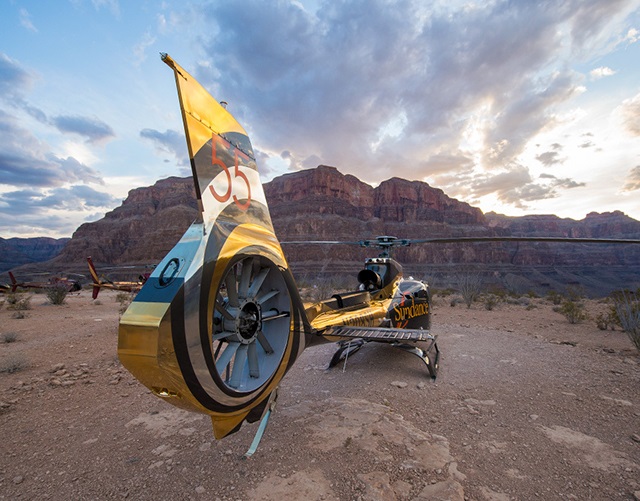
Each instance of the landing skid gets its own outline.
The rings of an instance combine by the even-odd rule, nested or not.
[[[435,380],[437,376],[440,354],[436,341],[436,337],[423,330],[414,330],[387,328],[350,327],[341,326],[328,329],[322,334],[350,338],[338,342],[339,348],[334,354],[329,364],[330,369],[356,352],[367,342],[382,342],[417,356],[424,362],[431,378]],[[428,342],[426,348],[421,348],[416,345],[417,341]]]

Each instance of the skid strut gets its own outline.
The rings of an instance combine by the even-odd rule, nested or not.
[[[328,329],[321,334],[325,336],[334,336],[346,338],[338,342],[339,347],[329,363],[329,367],[333,367],[341,361],[357,351],[367,342],[380,342],[385,343],[412,354],[421,359],[427,367],[430,376],[434,381],[437,376],[440,354],[436,341],[437,336],[431,335],[428,331],[420,329],[413,330],[409,329],[337,326]],[[426,348],[417,347],[417,342],[427,342]]]

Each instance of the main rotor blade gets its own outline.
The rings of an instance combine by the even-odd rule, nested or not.
[[[420,239],[398,239],[386,241],[378,239],[373,239],[357,241],[294,241],[280,242],[283,244],[329,244],[333,245],[337,244],[354,245],[365,247],[374,247],[378,246],[384,248],[426,243],[459,243],[515,241],[518,242],[558,242],[581,243],[639,244],[640,239],[593,238],[573,237],[530,237],[505,236],[501,237],[439,237]]]
[[[631,243],[632,244],[640,244],[640,239],[620,239],[608,238],[556,237],[529,237],[505,236],[503,237],[441,237],[422,239],[412,239],[408,240],[409,245],[425,243],[459,243],[492,242],[549,242],[572,243],[596,243],[619,244]]]
[[[316,244],[324,245],[322,244],[335,245],[342,245],[340,244],[349,245],[361,245],[362,241],[315,241],[310,240],[306,241],[289,241],[279,242],[282,244]]]

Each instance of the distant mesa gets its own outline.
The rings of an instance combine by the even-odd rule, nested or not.
[[[352,175],[344,175],[334,167],[321,165],[316,168],[283,175],[264,185],[276,233],[280,240],[351,240],[386,235],[408,238],[447,236],[544,236],[640,238],[640,223],[619,211],[600,213],[592,212],[581,221],[549,215],[510,217],[492,212],[485,214],[478,208],[457,200],[423,182],[394,178],[384,181],[374,188]],[[432,283],[445,282],[452,271],[451,265],[474,267],[496,278],[497,285],[518,289],[558,289],[576,282],[596,294],[621,286],[640,285],[640,246],[509,243],[511,244],[423,245],[397,250],[396,254],[407,272],[422,278],[429,278]],[[87,256],[92,256],[96,265],[150,264],[158,262],[175,244],[197,215],[192,178],[171,177],[157,182],[152,186],[131,190],[121,206],[108,213],[101,220],[81,225],[62,249],[47,265],[50,269],[65,265],[82,267]],[[284,246],[285,253],[296,275],[314,277],[320,273],[356,274],[363,261],[373,251],[352,247],[328,248],[324,246]],[[9,240],[0,241],[6,246]]]

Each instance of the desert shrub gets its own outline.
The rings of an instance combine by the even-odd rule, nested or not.
[[[13,293],[9,295],[7,309],[14,310],[18,312],[31,309],[31,296],[22,294]]]
[[[454,289],[448,288],[441,289],[435,288],[431,288],[431,295],[434,296],[443,297],[443,298],[451,295],[455,293]]]
[[[46,288],[46,295],[49,302],[54,305],[60,305],[64,304],[67,296],[69,292],[67,285],[60,283]]]
[[[457,295],[454,295],[450,300],[450,305],[451,307],[455,307],[456,305],[461,303],[464,302],[463,298]]]
[[[27,367],[27,361],[22,355],[16,354],[7,357],[0,362],[0,373],[14,373],[19,371]]]
[[[483,278],[481,274],[473,271],[466,271],[468,272],[463,272],[457,275],[458,289],[467,307],[470,308],[471,304],[478,299],[483,287]]]
[[[609,330],[607,329],[615,330],[615,326],[620,324],[617,315],[615,311],[615,306],[611,306],[609,311],[600,313],[596,316],[595,320],[597,328],[601,330]]]
[[[127,292],[119,292],[116,297],[116,301],[120,303],[119,314],[123,315],[131,303],[134,297],[134,294]]]
[[[550,290],[547,294],[547,298],[551,303],[555,305],[559,305],[562,303],[563,297],[562,295],[557,292],[553,290]]]
[[[7,332],[0,335],[0,343],[6,344],[16,342],[18,339],[18,334],[15,332]]]
[[[574,285],[567,288],[567,296],[570,301],[577,302],[581,301],[585,297],[585,293],[584,288],[578,285]]]
[[[566,299],[562,304],[557,310],[560,313],[572,324],[578,323],[586,319],[588,317],[584,311],[584,304],[579,302],[574,301],[570,299]],[[553,311],[556,311],[555,307]]]
[[[484,301],[484,308],[489,311],[493,310],[497,305],[499,303],[499,299],[496,295],[492,294],[489,294],[485,296]]]
[[[618,320],[622,328],[628,335],[638,350],[640,350],[640,295],[636,293],[628,293],[626,292],[616,296],[614,305]]]

